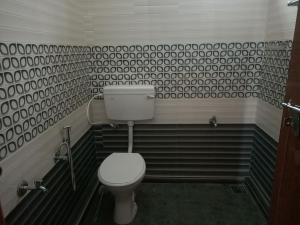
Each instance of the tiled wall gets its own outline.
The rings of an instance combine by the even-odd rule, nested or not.
[[[85,33],[82,32],[85,25],[83,17],[85,13],[82,9],[82,0],[28,0],[24,1],[14,0],[1,0],[0,5],[0,41],[4,41],[17,42],[21,41],[27,43],[60,43],[81,45],[85,43]]]
[[[285,93],[285,89],[288,76],[289,63],[291,54],[292,45],[292,41],[273,41],[269,42],[266,42],[262,64],[260,81],[261,85],[260,94],[260,98],[278,108],[281,108],[281,104],[284,100]]]
[[[136,124],[134,128],[134,142],[133,140],[134,152],[140,153],[145,160],[147,167],[145,179],[153,181],[173,181],[177,182],[182,181],[238,182],[243,182],[249,174],[250,163],[256,126],[252,124],[224,124],[220,125],[216,128],[206,124]],[[123,124],[116,128],[112,128],[108,125],[104,126],[93,126],[92,130],[94,134],[96,143],[96,150],[98,165],[112,152],[127,152],[128,132],[127,125]]]
[[[0,160],[4,159],[8,154],[14,152],[25,144],[82,105],[90,98],[89,84],[91,84],[91,90],[94,94],[102,91],[103,86],[117,84],[150,84],[155,85],[158,99],[226,98],[238,98],[259,97],[279,108],[284,95],[291,46],[291,41],[282,41],[280,42],[245,42],[159,45],[103,46],[83,46],[7,43],[0,43],[0,96],[1,100],[0,109],[1,114],[0,121],[1,130],[0,139]]]
[[[271,42],[246,42],[218,43],[157,45],[105,46],[94,46],[92,49],[93,59],[93,67],[91,78],[92,92],[97,93],[102,92],[102,88],[107,85],[126,84],[151,84],[156,86],[157,98],[162,99],[201,98],[233,98],[258,97],[280,108],[280,104],[283,100],[288,72],[288,67],[291,49],[292,45],[292,41],[273,41]]]
[[[158,88],[158,95],[162,108],[158,123],[166,123],[170,119],[166,111],[173,113],[173,121],[180,121],[183,117],[191,122],[206,123],[210,115],[220,112],[221,121],[245,122],[253,121],[259,116],[260,126],[269,131],[278,126],[270,118],[279,119],[278,98],[271,89],[276,86],[270,74],[279,80],[284,79],[285,75],[272,72],[274,68],[280,72],[284,64],[279,68],[272,64],[273,59],[285,61],[287,57],[277,57],[283,49],[277,53],[265,56],[259,55],[261,43],[271,40],[290,40],[295,18],[295,9],[286,7],[286,2],[279,0],[266,0],[242,1],[238,0],[196,1],[192,0],[182,1],[130,0],[125,2],[121,0],[104,1],[92,0],[87,1],[75,0],[52,0],[36,1],[2,0],[0,14],[0,41],[7,45],[20,42],[15,54],[12,46],[12,53],[6,54],[5,46],[1,45],[0,66],[0,104],[4,113],[0,115],[1,136],[0,141],[0,155],[3,172],[0,180],[1,198],[4,202],[4,208],[6,215],[19,201],[15,194],[15,190],[20,180],[25,178],[30,181],[35,178],[39,178],[53,166],[52,156],[60,142],[62,125],[70,124],[76,127],[71,132],[77,139],[88,127],[83,102],[88,94],[80,96],[77,83],[79,78],[87,82],[86,78],[90,75],[93,93],[99,92],[104,83],[117,82],[125,83],[154,82]],[[53,113],[61,100],[50,97],[57,84],[59,89],[65,83],[70,83],[69,88],[74,90],[77,94],[76,106],[71,103],[70,109],[83,105],[69,116],[59,121],[59,113]],[[64,52],[79,45],[90,45],[92,54],[73,59],[64,55],[85,55],[87,52]],[[92,61],[83,67],[92,65],[93,70],[82,73],[83,68],[68,67],[68,64],[74,64],[78,61]],[[256,97],[260,96],[261,84],[264,98],[275,105],[265,111],[265,106],[272,106],[261,99],[257,110],[261,112],[256,114]],[[39,135],[39,131],[45,130],[43,115],[54,125]],[[37,45],[37,50],[27,55],[26,44]],[[53,47],[54,53],[49,53],[50,45],[56,46],[56,43],[66,43],[69,47]],[[39,43],[51,43],[42,45],[41,49],[48,47],[48,52],[39,52]],[[256,51],[256,59],[262,62],[254,62],[250,53]],[[267,121],[262,117],[267,111],[271,114]],[[256,43],[256,47],[245,47],[246,43]],[[257,74],[264,79],[257,84]],[[19,138],[23,146],[17,151]],[[195,100],[200,99],[204,104],[198,105]],[[134,46],[134,52],[130,52],[130,46]],[[193,70],[197,65],[197,77]],[[50,91],[48,98],[42,95]],[[71,71],[75,78],[66,74]],[[22,45],[26,47],[22,56]],[[16,168],[22,168],[16,174]],[[11,68],[6,68],[9,61]],[[202,119],[198,120],[200,111]],[[28,141],[26,146],[25,132]],[[242,84],[248,80],[250,84]],[[209,105],[209,111],[204,107]],[[172,46],[176,49],[173,54]],[[25,62],[27,67],[22,68]],[[6,97],[7,91],[10,96]]]
[[[1,44],[0,63],[0,107],[3,113],[0,110],[0,132],[1,136],[0,164],[2,171],[0,178],[0,192],[1,204],[6,215],[20,202],[20,198],[16,195],[16,189],[20,182],[25,179],[32,185],[34,179],[41,179],[54,165],[53,156],[62,141],[62,128],[67,125],[72,125],[71,140],[73,145],[89,128],[85,114],[84,95],[78,96],[81,88],[79,82],[85,79],[87,73],[79,72],[87,66],[76,62],[86,60],[76,57],[82,53],[83,48],[76,48],[85,45],[85,33],[83,32],[84,20],[81,0],[28,0],[24,1],[14,0],[0,0],[0,43],[5,43],[8,48],[8,55],[5,46]],[[63,118],[62,110],[59,105],[66,104],[65,113],[69,115]],[[63,102],[60,98],[70,96],[71,100],[69,103]],[[73,52],[64,52],[68,48],[58,47],[60,45],[68,46],[69,51],[73,48]],[[63,56],[72,54],[76,55],[73,59]],[[71,89],[76,94],[75,100],[72,96]],[[64,91],[54,89],[57,84],[58,89],[63,87]],[[66,90],[70,91],[65,96],[61,96]],[[79,108],[70,113],[71,109]],[[32,47],[32,53],[27,51]],[[6,96],[8,89],[10,97]],[[65,82],[68,86],[62,87]],[[61,95],[56,99],[57,94]]]
[[[266,13],[265,41],[273,43],[267,47],[266,56],[264,60],[264,65],[265,71],[262,75],[263,82],[262,95],[263,101],[259,101],[257,107],[257,125],[278,141],[282,114],[282,110],[279,104],[282,102],[283,98],[282,94],[284,89],[285,84],[280,83],[281,81],[285,81],[287,77],[287,59],[286,54],[290,58],[290,50],[291,44],[279,43],[274,42],[274,40],[292,40],[293,38],[298,7],[288,7],[286,1],[278,0],[268,0],[268,5]]]
[[[162,40],[168,40],[167,44],[93,46],[91,55],[86,54],[90,47],[52,45],[4,42],[0,47],[0,87],[1,109],[0,122],[1,130],[0,143],[1,147],[0,159],[4,158],[10,153],[16,150],[87,100],[88,73],[91,72],[92,93],[98,93],[105,84],[154,84],[157,88],[157,97],[161,99],[226,98],[260,97],[266,101],[279,107],[284,91],[281,81],[286,79],[287,63],[291,43],[280,42],[274,44],[266,43],[267,54],[263,57],[264,41],[238,42],[234,40],[262,40],[265,33],[265,21],[271,23],[273,17],[279,15],[268,9],[267,1],[258,1],[247,3],[241,3],[237,0],[227,1],[207,1],[200,3],[193,1],[182,2],[178,1],[130,1],[125,4],[118,0],[106,2],[90,0],[86,6],[75,0],[67,2],[53,1],[36,2],[32,0],[25,3],[16,0],[10,1],[1,1],[1,39],[6,40],[21,36],[25,40],[46,40],[50,42],[84,42],[85,36],[93,36],[90,42],[107,43],[106,41],[126,43],[130,42],[141,43],[149,40],[162,43]],[[204,43],[200,40],[215,40],[216,37],[227,41]],[[236,19],[242,15],[247,23],[239,24]],[[199,40],[190,44],[182,43],[182,40]],[[33,11],[40,20],[34,22]],[[86,69],[92,64],[92,72]],[[276,9],[283,6],[277,2]],[[82,80],[86,83],[85,87],[81,86]],[[123,25],[128,23],[132,30]],[[161,20],[167,14],[169,19]],[[116,29],[123,35],[116,35]],[[77,93],[77,99],[73,95],[72,91]],[[74,67],[78,62],[82,62],[78,67]]]
[[[143,45],[119,46],[94,46],[92,49],[94,58],[93,65],[93,71],[91,76],[93,93],[97,93],[102,91],[103,86],[115,84],[151,84],[156,86],[157,98],[162,99],[195,98],[233,98],[258,97],[259,93],[259,83],[261,64],[264,51],[264,42],[237,42],[225,43],[220,43],[181,44]]]
[[[188,43],[228,41],[251,41],[264,40],[266,15],[268,7],[267,0],[253,0],[249,1],[233,0],[203,0],[199,1],[195,0],[126,0],[126,2],[119,0],[87,0],[83,6],[86,11],[85,20],[86,24],[85,31],[87,34],[87,39],[90,43],[107,45],[130,44],[142,44],[151,43],[156,44],[165,43],[169,44],[186,42]]]
[[[224,42],[218,43],[142,45],[92,46],[92,54],[93,64],[91,76],[91,86],[93,94],[100,93],[105,85],[120,84],[152,84],[156,86],[157,98],[165,101],[157,101],[156,114],[153,123],[206,123],[212,115],[217,115],[221,123],[258,123],[264,131],[277,141],[278,139],[281,117],[281,104],[284,99],[285,87],[288,75],[288,68],[292,45],[292,40],[280,40],[278,41],[256,42]],[[105,114],[102,109],[103,105],[95,103],[93,114],[96,120],[105,120]],[[259,99],[259,104],[253,105],[253,98]],[[254,119],[247,114],[253,112]],[[236,107],[231,107],[232,102],[236,103]]]
[[[16,151],[24,145],[65,117],[77,109],[88,100],[90,95],[89,84],[89,76],[90,62],[88,58],[89,47],[85,46],[74,46],[38,44],[8,43],[0,43],[0,131],[0,160],[2,160],[10,154]]]
[[[288,40],[293,39],[294,32],[298,7],[288,7],[287,5],[287,1],[279,0],[267,0],[266,16],[265,27],[264,34],[265,32],[265,37],[264,37],[266,41],[281,40]]]
[[[250,98],[197,98],[165,99],[156,99],[155,102],[154,118],[152,120],[142,121],[136,121],[136,123],[143,124],[208,124],[209,120],[213,115],[217,117],[218,123],[223,124],[255,124],[256,120],[257,106],[258,98]],[[91,117],[93,121],[100,121],[106,123],[110,122],[106,115],[104,103],[103,101],[95,101],[91,108]]]
[[[85,104],[77,110],[73,112],[68,116],[59,121],[51,127],[28,143],[23,145],[18,151],[9,154],[4,160],[0,161],[0,165],[2,169],[2,173],[0,177],[0,191],[1,205],[5,215],[7,215],[22,199],[16,193],[17,188],[22,180],[26,180],[29,184],[33,184],[34,180],[41,180],[55,165],[54,158],[53,158],[63,140],[63,127],[67,125],[71,126],[71,147],[90,129],[90,127],[87,122],[86,117]]]
[[[62,160],[57,162],[44,177],[43,185],[47,188],[47,192],[31,191],[6,218],[6,225],[29,225],[40,224],[47,225],[78,224],[78,220],[81,216],[88,203],[90,198],[97,189],[99,183],[95,173],[97,170],[95,147],[93,133],[87,130],[84,134],[72,148],[76,185],[76,191],[73,191],[68,162]]]
[[[272,192],[273,178],[274,172],[276,167],[277,149],[277,142],[267,134],[263,130],[256,126],[253,139],[250,166],[250,170],[246,182],[247,187],[264,214],[268,218],[269,213],[270,209]]]
[[[107,1],[88,0],[84,7],[87,13],[84,18],[86,22],[85,31],[88,35],[87,39],[90,43],[116,46],[119,45],[150,44],[157,45],[164,43],[171,45],[175,43],[199,43],[208,42],[249,41],[277,41],[292,40],[294,30],[297,7],[287,7],[287,2],[280,0],[258,0],[250,1],[228,0],[229,1],[217,0],[213,1],[209,0],[198,1],[192,0],[181,1],[177,0],[172,1],[166,0],[157,1],[155,0],[130,0],[125,2],[120,0]],[[287,72],[271,72],[275,77],[275,81],[270,75],[269,67],[273,70],[274,65],[269,60],[263,60],[265,61],[262,73],[263,79],[262,87],[264,100],[257,108],[258,111],[269,111],[271,114],[270,118],[280,118],[281,112],[277,110],[282,97],[282,91],[273,90],[279,87],[283,91],[284,85],[278,85],[279,80],[285,79]],[[265,120],[258,114],[261,127],[266,131],[270,131],[275,127],[279,127],[280,119],[276,121],[277,125],[271,120]],[[219,109],[225,107],[227,102],[225,100],[223,104],[215,105]],[[277,132],[268,132],[276,139],[278,139]],[[285,66],[276,66],[276,70],[285,70]],[[274,105],[274,109],[270,111],[268,107]],[[266,58],[274,58],[274,56],[269,56]]]
[[[135,151],[143,155],[147,165],[145,180],[153,182],[245,182],[266,216],[267,216],[270,203],[272,180],[271,174],[273,173],[276,155],[276,143],[266,134],[254,124],[223,124],[216,128],[201,124],[140,124],[135,127],[135,138],[134,143]],[[45,193],[34,191],[30,192],[6,218],[7,225],[60,224],[77,224],[84,213],[90,198],[98,189],[97,187],[99,183],[96,174],[99,165],[111,152],[127,152],[127,125],[121,125],[116,128],[105,126],[94,126],[73,146],[72,151],[74,155],[75,176],[77,184],[77,192],[72,191],[71,182],[67,162],[60,161],[46,174],[44,184],[49,190]]]

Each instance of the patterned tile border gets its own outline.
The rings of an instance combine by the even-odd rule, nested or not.
[[[86,46],[10,43],[0,42],[0,161],[43,132],[86,102],[92,94],[101,93],[104,86],[116,84],[150,84],[155,85],[158,99],[199,98],[237,98],[258,97],[279,108],[284,94],[292,41],[276,41],[274,42],[245,42],[215,43],[158,45]]]
[[[284,100],[284,98],[288,74],[289,63],[291,55],[292,45],[292,41],[275,41],[273,42],[267,42],[265,46],[264,55],[262,63],[261,71],[260,84],[261,88],[260,89],[260,98],[269,103],[281,109],[281,104]]]
[[[28,142],[71,113],[87,101],[90,95],[89,82],[89,76],[91,63],[87,54],[91,49],[87,46],[75,46],[35,44],[7,43],[0,43],[0,131],[0,160],[4,159],[8,154],[14,152]]]
[[[263,42],[244,42],[242,43],[237,42],[233,43],[213,43],[193,44],[155,45],[111,46],[92,46],[93,64],[93,71],[91,75],[92,93],[97,93],[102,92],[103,86],[114,84],[151,84],[156,86],[157,98],[163,99],[178,98],[226,98],[249,97],[258,97],[259,91],[259,81],[264,44]]]

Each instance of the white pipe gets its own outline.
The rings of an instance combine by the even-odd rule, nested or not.
[[[86,116],[89,124],[92,125],[108,125],[112,127],[113,128],[117,127],[116,126],[115,124],[111,123],[105,123],[102,121],[92,122],[90,118],[90,106],[93,100],[98,97],[101,98],[103,97],[103,94],[98,94],[94,96],[89,100],[89,101],[86,108]]]
[[[68,142],[66,141],[65,141],[60,145],[59,150],[62,150],[63,146],[65,146],[67,150],[67,157],[70,169],[71,179],[73,190],[74,191],[76,191],[76,180],[74,170],[74,166],[72,154],[71,147],[70,147]]]
[[[128,153],[132,153],[133,147],[133,131],[134,121],[128,121]]]
[[[87,119],[89,124],[92,125],[104,125],[104,123],[102,121],[92,122],[90,118],[90,106],[94,99],[98,97],[100,98],[104,95],[102,94],[96,94],[98,95],[94,95],[89,101],[87,105],[86,112]]]

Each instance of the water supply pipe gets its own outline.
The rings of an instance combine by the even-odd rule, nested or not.
[[[134,121],[128,121],[128,153],[132,153],[133,147],[133,131]]]

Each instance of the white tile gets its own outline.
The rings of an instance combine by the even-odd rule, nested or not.
[[[43,133],[21,148],[14,154],[12,154],[4,160],[0,162],[3,172],[2,176],[0,178],[0,195],[1,203],[5,216],[22,200],[17,196],[16,192],[18,184],[24,179],[31,183],[35,179],[41,179],[54,165],[53,157],[59,146],[62,141],[62,130],[64,126],[71,125],[71,140],[73,145],[90,127],[87,122],[86,115],[86,105],[83,105],[82,107],[72,113],[67,117],[63,119]]]
[[[261,100],[258,100],[257,107],[256,120],[256,124],[269,135],[276,141],[280,140],[279,139],[280,128],[281,124],[282,114],[282,110],[268,103]]]
[[[142,122],[141,123],[151,123],[155,124],[159,123],[164,124],[206,124],[212,116],[216,116],[219,123],[255,123],[256,108],[257,98],[233,99],[216,99],[208,98],[206,99],[181,99],[163,100],[157,99],[156,102],[154,120]],[[109,121],[106,116],[103,102],[98,101],[93,104],[91,108],[91,114],[93,121],[98,121],[106,123]]]

